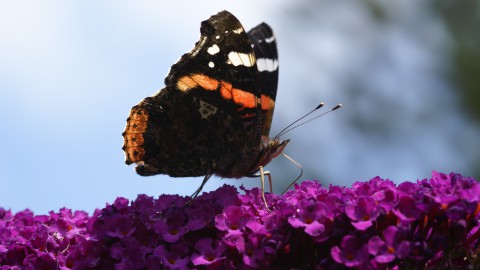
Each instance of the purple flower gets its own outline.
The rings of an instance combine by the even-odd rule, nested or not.
[[[217,262],[221,260],[225,257],[224,253],[225,249],[221,243],[214,243],[213,239],[207,238],[203,238],[196,241],[195,248],[196,252],[192,256],[192,263],[195,265],[209,265]]]
[[[287,192],[287,197],[291,197],[293,198],[298,197],[298,199],[301,199],[316,198],[318,195],[326,193],[326,189],[322,188],[321,184],[317,181],[305,181],[300,185],[296,184],[295,187],[295,191],[288,191],[292,193],[288,194]]]
[[[201,229],[211,224],[214,219],[215,215],[215,211],[213,207],[209,204],[204,202],[198,203],[194,200],[185,210],[188,217],[188,221],[186,225],[186,229],[192,231]],[[200,200],[197,201],[200,202]]]
[[[131,217],[127,215],[123,215],[117,214],[118,215],[106,216],[105,216],[103,220],[105,225],[106,233],[107,236],[121,238],[130,236],[135,230],[134,223]]]
[[[173,207],[166,210],[164,215],[163,215],[162,219],[157,220],[154,226],[155,232],[161,235],[163,240],[172,243],[176,242],[182,238],[187,231],[186,225],[188,221],[188,219],[182,208]]]
[[[190,262],[189,249],[186,243],[182,241],[176,243],[167,247],[162,245],[158,246],[154,251],[154,256],[157,257],[165,268],[174,270],[179,269],[179,270],[191,268],[189,265]]]
[[[236,206],[228,206],[223,213],[216,216],[215,219],[215,225],[219,230],[224,231],[231,232],[240,231],[250,219],[252,217],[248,213],[244,212],[243,208]]]
[[[240,195],[234,187],[224,186],[215,191],[204,193],[191,202],[189,198],[176,195],[163,195],[156,198],[140,194],[134,201],[120,198],[89,216],[86,212],[63,208],[45,215],[36,215],[27,210],[16,213],[0,208],[0,270],[10,269],[186,269],[198,267],[204,269],[249,269],[253,268],[272,269],[342,269],[346,267],[361,269],[399,269],[423,266],[438,269],[458,268],[479,269],[478,250],[480,235],[480,182],[454,173],[444,174],[433,172],[431,179],[402,183],[397,187],[390,181],[377,177],[365,182],[357,182],[349,188],[330,185],[327,189],[317,181],[305,181],[283,195],[266,193],[269,209],[265,208],[259,188],[241,190],[246,194]]]
[[[120,261],[114,265],[116,269],[140,269],[146,266],[146,255],[152,251],[151,249],[144,246],[140,243],[133,237],[125,237],[121,242],[117,242],[111,246],[110,253],[111,257]]]
[[[77,250],[81,242],[88,234],[85,230],[89,217],[85,212],[77,211],[74,213],[69,209],[64,208],[57,212],[52,212],[48,215],[44,215],[34,216],[33,213],[27,210],[20,212],[12,216],[10,212],[0,210],[0,232],[0,264],[9,267],[4,269],[20,269],[15,266],[28,269],[55,269],[70,265],[73,252]]]
[[[394,184],[390,181],[386,181],[382,182],[376,181],[377,186],[377,190],[371,194],[371,196],[380,207],[383,208],[384,212],[386,213],[390,212],[393,207],[395,206],[398,201],[398,194],[397,189]],[[379,176],[374,179],[379,179]]]
[[[457,174],[455,174],[455,184],[457,188],[459,191],[459,197],[467,201],[467,202],[471,202],[478,203],[480,200],[480,186],[478,183],[478,181],[472,178],[461,178],[461,176]]]
[[[224,232],[223,241],[227,246],[232,247],[240,251],[244,250],[245,245],[244,230],[244,226],[251,220],[251,215],[245,212],[243,208],[235,206],[229,206],[223,210],[225,211],[215,217],[215,227],[219,230]]]
[[[399,219],[408,223],[419,219],[425,212],[420,208],[419,209],[419,205],[413,198],[406,196],[402,196],[399,201],[396,207],[392,210]]]
[[[203,193],[198,199],[203,198],[201,199],[210,203],[216,212],[220,212],[227,206],[241,206],[241,199],[235,187],[227,185],[224,185],[216,190],[208,193]]]
[[[353,203],[355,204],[350,204],[346,206],[345,211],[346,215],[352,220],[352,225],[359,230],[365,230],[369,228],[376,219],[380,213],[378,206],[372,197],[361,196]]]
[[[358,267],[363,265],[368,262],[369,253],[368,252],[368,248],[360,239],[356,237],[351,235],[346,235],[342,240],[340,246],[334,246],[331,251],[331,255],[334,260],[338,263],[340,263],[348,267]]]
[[[383,233],[383,240],[379,236],[375,236],[371,238],[368,242],[368,249],[370,253],[375,257],[374,259],[379,263],[387,263],[391,262],[396,258],[402,259],[406,258],[409,254],[410,250],[410,242],[404,240],[401,231],[397,227],[393,226],[389,226]]]
[[[305,233],[313,237],[317,237],[326,233],[326,229],[325,223],[328,223],[329,208],[325,203],[319,202],[313,202],[308,199],[303,199],[298,202],[296,212],[293,216],[288,218],[288,221],[292,227],[297,228],[304,228]]]
[[[259,237],[251,236],[247,238],[246,239],[243,251],[242,249],[243,261],[246,266],[247,266],[255,268],[262,268],[260,267],[264,265],[264,259],[265,253],[263,248],[262,247],[261,238]]]
[[[261,195],[261,190],[258,188],[254,188],[251,190],[246,190],[242,185],[241,190],[245,191],[245,195],[239,195],[240,201],[241,199],[242,206],[247,212],[258,213],[259,217],[267,214],[271,211],[266,208]],[[266,201],[270,208],[276,207],[278,197],[279,196],[271,193],[266,193],[265,195]]]

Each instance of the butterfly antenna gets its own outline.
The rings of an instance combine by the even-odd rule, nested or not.
[[[275,138],[279,138],[279,137],[296,128],[314,120],[326,114],[338,109],[342,107],[342,104],[338,104],[327,111],[310,119],[309,119],[298,124],[297,123],[304,119],[322,107],[323,107],[324,103],[322,102],[315,108],[289,125],[279,132],[275,137]]]
[[[280,131],[275,137],[276,138],[278,138],[285,133],[286,129],[287,130],[294,125],[314,112],[324,106],[324,104],[322,101],[319,105],[309,112],[293,122]]]

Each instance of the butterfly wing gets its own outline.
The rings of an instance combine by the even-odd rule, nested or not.
[[[261,128],[262,122],[260,118],[260,88],[255,55],[247,34],[238,19],[227,11],[223,11],[201,23],[201,37],[192,51],[184,55],[172,68],[165,81],[167,85],[176,85],[177,89],[197,95],[205,96],[204,101],[225,111],[234,110],[243,123],[247,137],[252,138],[248,144],[253,147],[259,144],[259,137],[254,135]],[[204,95],[209,91],[210,96]]]
[[[259,82],[261,95],[262,121],[262,135],[268,137],[272,121],[275,103],[278,81],[279,70],[278,55],[275,37],[271,28],[267,24],[263,23],[248,31],[248,35],[253,47],[256,58],[256,62],[259,75]]]
[[[240,177],[248,174],[256,160],[261,138],[262,122],[260,83],[255,55],[248,37],[240,22],[229,12],[223,11],[201,23],[201,38],[191,51],[183,55],[177,63],[173,65],[165,81],[166,87],[153,96],[145,99],[132,109],[124,135],[124,148],[127,164],[137,163],[136,172],[142,175],[167,174],[173,176],[198,176],[213,173],[226,177]]]

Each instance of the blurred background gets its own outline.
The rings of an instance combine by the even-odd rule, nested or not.
[[[136,175],[132,167],[125,166],[121,134],[131,107],[164,86],[163,80],[171,65],[198,40],[200,22],[225,8],[236,15],[247,30],[264,21],[269,23],[276,33],[280,56],[280,79],[272,135],[323,101],[329,108],[340,102],[345,107],[286,134],[282,139],[292,139],[285,152],[305,167],[302,179],[317,179],[326,184],[348,185],[377,176],[399,182],[428,178],[433,170],[448,173],[452,171],[479,178],[480,174],[480,57],[480,1],[423,1],[405,0],[389,1],[287,0],[252,1],[112,1],[8,1],[0,1],[0,207],[17,211],[29,208],[39,215],[64,207],[92,212],[121,195],[132,200],[141,192],[155,197],[163,193],[189,195],[198,187],[203,178],[173,178],[163,175],[145,178]],[[278,157],[267,168],[272,172],[275,191],[280,192],[298,175],[299,170],[285,158]],[[203,190],[212,190],[225,183],[250,187],[259,186],[259,179],[234,180],[213,178]]]

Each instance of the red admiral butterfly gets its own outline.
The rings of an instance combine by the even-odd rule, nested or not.
[[[226,178],[237,178],[253,175],[261,170],[263,175],[263,167],[282,152],[289,141],[268,138],[274,109],[278,78],[278,64],[276,42],[271,28],[264,22],[246,33],[238,19],[225,10],[201,23],[201,37],[192,50],[182,56],[178,62],[174,64],[165,80],[166,87],[150,97],[146,98],[132,108],[123,134],[124,140],[123,150],[126,156],[126,164],[136,163],[136,172],[143,176],[166,174],[175,177],[204,176],[203,183],[194,195],[198,194],[209,177],[214,174]]]

